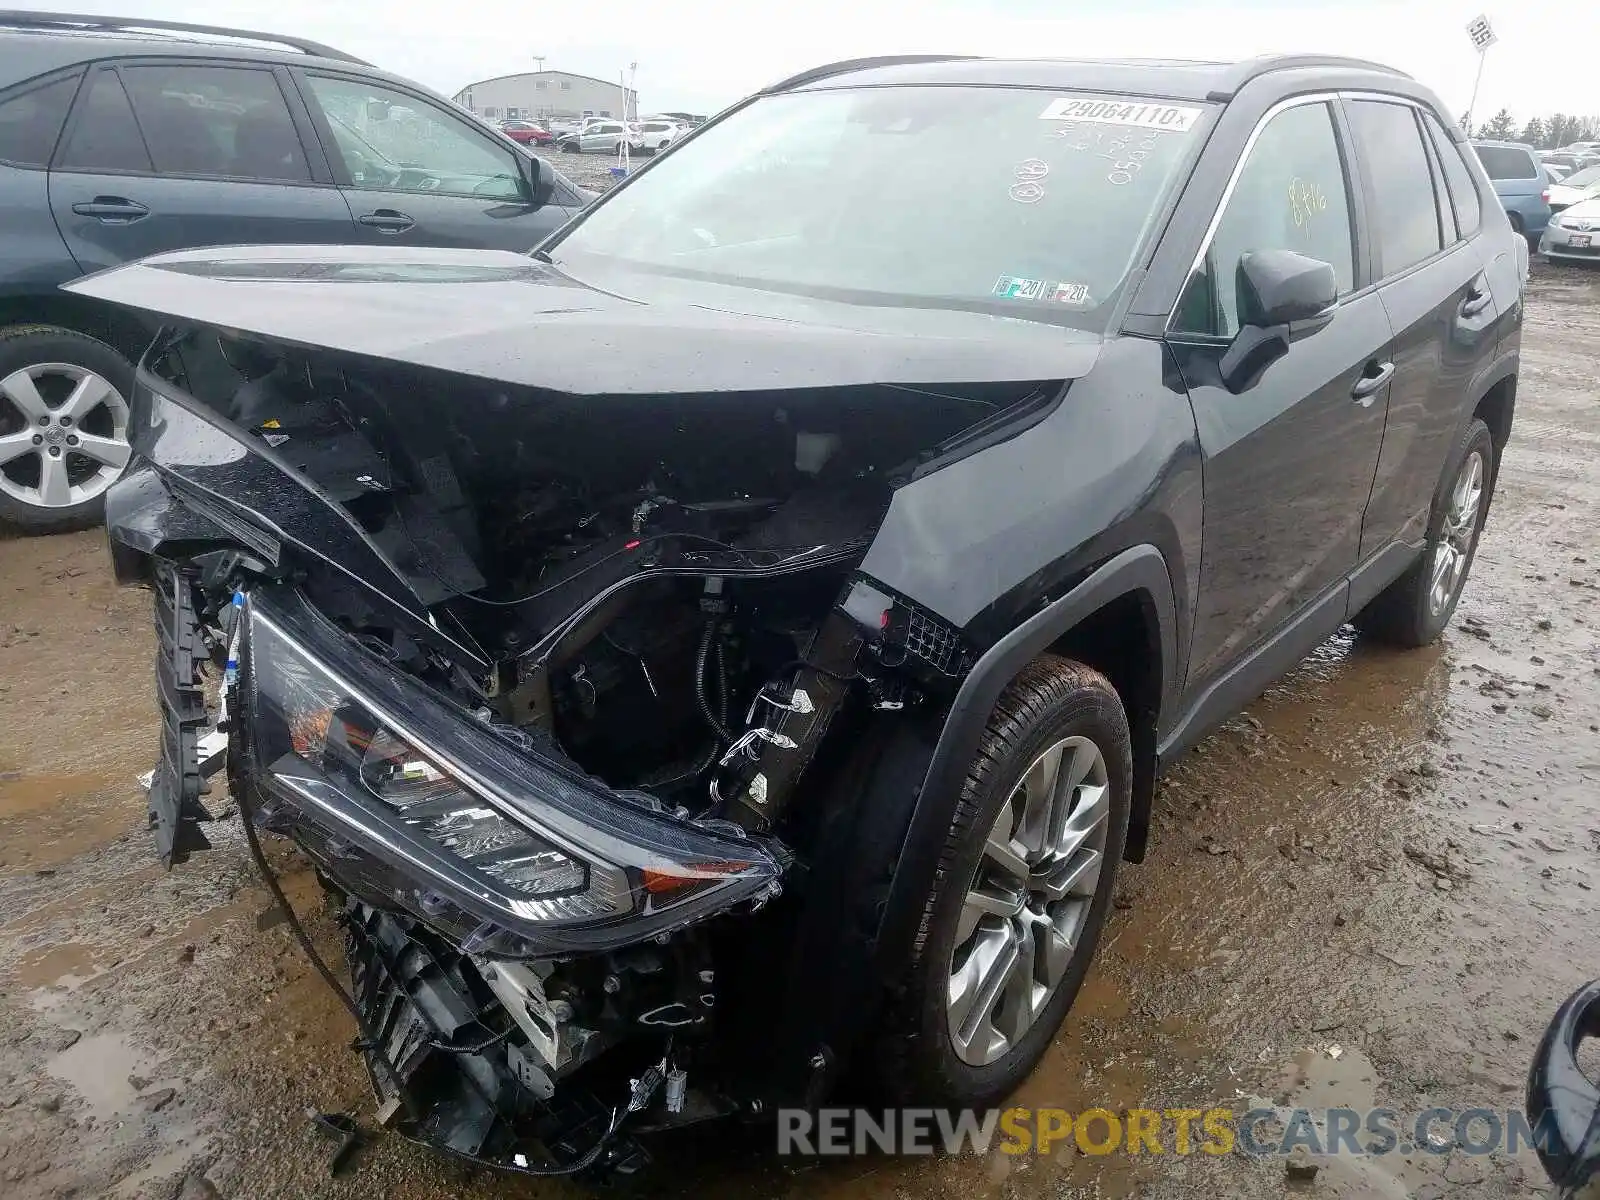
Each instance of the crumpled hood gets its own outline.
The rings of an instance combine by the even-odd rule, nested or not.
[[[616,270],[578,279],[532,257],[500,251],[341,246],[254,246],[199,249],[159,255],[76,280],[65,290],[176,320],[210,325],[294,343],[576,394],[676,393],[830,387],[869,384],[946,385],[970,382],[1070,379],[1085,375],[1100,351],[1098,336],[1055,325],[982,313],[922,307],[876,307]]]

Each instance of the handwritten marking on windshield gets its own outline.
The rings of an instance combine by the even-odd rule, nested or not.
[[[1036,203],[1044,197],[1045,192],[1042,181],[1050,172],[1050,165],[1043,160],[1035,157],[1029,157],[1018,163],[1014,170],[1015,182],[1009,189],[1010,198],[1015,202],[1029,204]]]
[[[1297,228],[1304,228],[1310,224],[1315,215],[1326,211],[1328,206],[1327,198],[1322,188],[1314,182],[1295,177],[1288,185],[1288,195],[1293,222]]]

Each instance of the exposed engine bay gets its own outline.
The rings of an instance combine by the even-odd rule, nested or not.
[[[152,818],[169,861],[203,845],[201,786],[192,756],[209,659],[222,666],[230,784],[252,826],[291,836],[315,862],[345,936],[362,1045],[385,1115],[409,1136],[506,1169],[553,1173],[629,1170],[640,1158],[621,1134],[742,1110],[738,1066],[718,1032],[730,946],[737,970],[751,970],[729,920],[758,921],[805,869],[851,757],[872,725],[945,705],[971,660],[957,630],[857,572],[899,485],[1010,430],[1058,398],[1060,384],[964,384],[947,390],[887,385],[731,394],[579,396],[514,387],[200,327],[169,331],[146,358],[148,425],[182,445],[191,469],[162,468],[159,483],[182,510],[230,536],[224,545],[163,545],[154,554],[167,734],[152,793]],[[256,521],[229,506],[242,493]]]

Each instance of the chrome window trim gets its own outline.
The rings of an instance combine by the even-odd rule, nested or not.
[[[1175,331],[1173,325],[1177,309],[1181,304],[1191,280],[1208,253],[1222,218],[1230,202],[1243,171],[1265,127],[1281,113],[1293,108],[1315,104],[1327,104],[1338,99],[1341,92],[1319,92],[1290,97],[1276,103],[1262,115],[1247,138],[1220,197],[1195,255],[1179,289],[1166,321],[1166,332],[1188,332],[1195,336],[1191,331]],[[1330,111],[1330,123],[1337,139],[1337,127],[1332,125],[1333,117]]]
[[[1433,111],[1423,103],[1413,98],[1393,94],[1358,90],[1339,90],[1298,95],[1279,101],[1266,111],[1258,121],[1247,139],[1209,222],[1204,235],[1167,317],[1166,328],[1168,333],[1189,331],[1174,331],[1173,322],[1190,280],[1204,261],[1242,172],[1266,125],[1281,113],[1295,107],[1313,104],[1327,104],[1343,99],[1379,101],[1407,106],[1425,112]],[[1355,146],[1343,147],[1347,156],[1355,154]],[[1353,202],[1360,203],[1364,197],[1352,193]],[[1333,128],[1337,140],[1340,132],[1335,121]],[[1352,182],[1346,167],[1347,186]],[[1351,218],[1354,233],[1354,211],[1352,207]],[[1443,125],[1445,119],[1434,113]]]

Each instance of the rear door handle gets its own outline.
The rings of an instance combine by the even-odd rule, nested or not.
[[[393,209],[381,209],[356,217],[358,223],[378,229],[382,233],[393,235],[406,231],[415,225],[415,220],[408,215]]]
[[[1362,376],[1352,388],[1352,396],[1363,407],[1369,407],[1380,390],[1389,383],[1395,371],[1394,362],[1369,362]]]
[[[98,196],[89,202],[82,202],[72,205],[72,211],[77,215],[98,220],[105,224],[129,224],[150,214],[146,206],[122,197],[110,196]]]
[[[1468,291],[1466,297],[1459,306],[1459,312],[1462,317],[1466,318],[1475,316],[1482,312],[1490,305],[1492,298],[1486,286],[1480,282],[1475,282]]]

